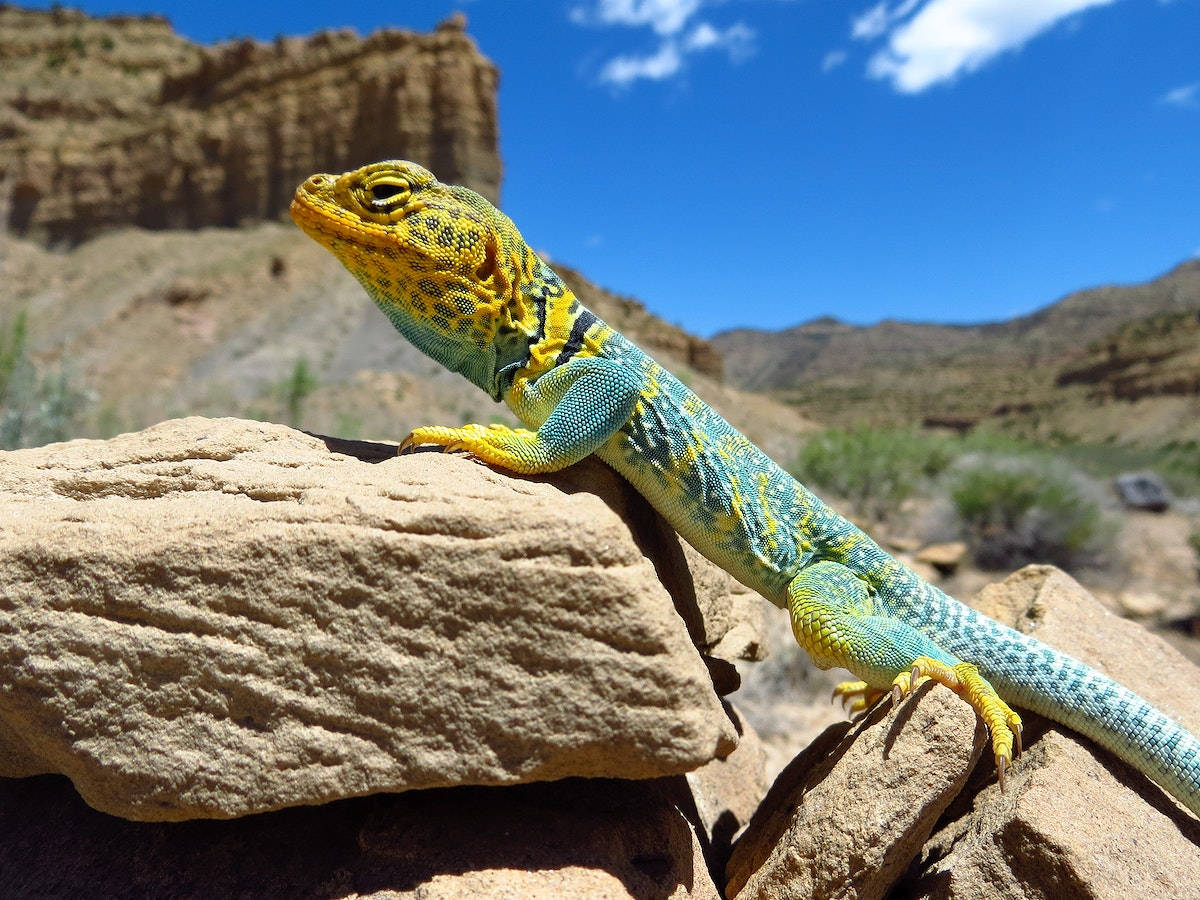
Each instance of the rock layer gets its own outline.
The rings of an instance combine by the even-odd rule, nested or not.
[[[737,736],[679,614],[627,524],[612,510],[641,500],[600,464],[570,469],[561,479],[516,479],[458,457],[426,453],[369,463],[330,451],[322,441],[281,426],[193,417],[106,441],[78,441],[0,456],[0,775],[64,773],[94,808],[140,821],[225,817],[376,792],[465,784],[503,784],[577,776],[648,777],[693,769],[734,748]]]
[[[463,32],[464,18],[454,17],[428,36],[388,28],[363,39],[349,31],[323,32],[306,39],[282,38],[269,45],[243,39],[206,48],[181,39],[161,17],[95,19],[73,10],[29,11],[0,7],[0,57],[5,60],[5,79],[0,91],[0,211],[7,231],[52,243],[76,243],[104,229],[129,223],[151,228],[226,226],[282,215],[297,184],[315,171],[341,172],[375,160],[400,157],[424,162],[444,180],[467,184],[496,200],[500,181],[496,102],[498,72]]]

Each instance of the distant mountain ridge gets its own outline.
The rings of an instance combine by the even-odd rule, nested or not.
[[[1084,377],[1061,380],[1060,374],[1093,356],[1131,324],[1169,313],[1183,317],[1200,312],[1200,259],[1191,259],[1145,284],[1101,286],[1077,291],[1033,313],[1010,320],[976,325],[945,325],[887,320],[871,326],[855,326],[826,316],[780,332],[740,329],[718,333],[711,341],[724,358],[725,377],[737,387],[768,392],[822,421],[845,424],[862,420],[893,424],[947,424],[963,428],[989,420],[1013,430],[1048,435],[1050,417],[1073,423],[1065,436],[1115,440],[1120,433],[1112,419],[1112,403],[1124,399],[1127,413],[1146,413],[1150,409],[1132,410],[1131,400],[1156,402],[1167,394],[1152,391],[1133,399],[1088,389]],[[1166,353],[1175,368],[1172,385],[1190,385],[1190,355],[1177,340],[1171,342],[1172,328],[1149,329],[1135,351],[1145,362]],[[1172,423],[1166,411],[1154,410],[1155,426],[1134,438],[1154,442],[1200,439],[1195,422]],[[1200,401],[1179,388],[1169,396]],[[1171,343],[1170,351],[1155,349],[1155,341]],[[1186,405],[1177,410],[1182,418],[1193,408]]]

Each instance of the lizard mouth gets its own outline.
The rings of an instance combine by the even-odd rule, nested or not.
[[[356,244],[383,247],[393,244],[394,240],[383,226],[351,217],[338,206],[326,203],[312,196],[302,185],[296,192],[289,208],[290,217],[300,229],[323,245],[331,239],[340,239]]]

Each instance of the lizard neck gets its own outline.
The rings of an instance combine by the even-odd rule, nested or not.
[[[484,348],[450,339],[432,330],[425,325],[404,306],[382,292],[373,283],[363,282],[367,292],[396,329],[419,350],[448,369],[462,375],[496,399],[500,398],[496,360],[497,350],[495,345]]]
[[[509,341],[505,342],[498,336],[498,385],[502,393],[507,391],[516,380],[536,378],[576,356],[590,356],[599,351],[588,338],[588,332],[601,321],[580,303],[574,294],[545,262],[537,259],[531,277],[519,286],[522,303],[527,312]]]

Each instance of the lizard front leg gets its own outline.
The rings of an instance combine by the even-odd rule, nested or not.
[[[420,444],[440,445],[449,450],[463,450],[485,462],[515,472],[526,474],[557,471],[593,453],[628,420],[641,393],[636,371],[604,357],[584,357],[571,360],[536,379],[515,382],[506,399],[523,420],[543,421],[536,431],[498,426],[468,425],[456,428],[434,426],[415,429],[401,445],[401,452]]]
[[[836,666],[848,669],[862,680],[839,685],[834,694],[852,700],[857,710],[890,688],[896,700],[927,677],[948,687],[969,702],[989,728],[1001,786],[1015,749],[1019,750],[1021,721],[971,663],[959,660],[909,624],[888,616],[876,614],[872,589],[848,567],[832,561],[819,561],[802,570],[788,586],[788,606],[795,638],[821,669]]]

